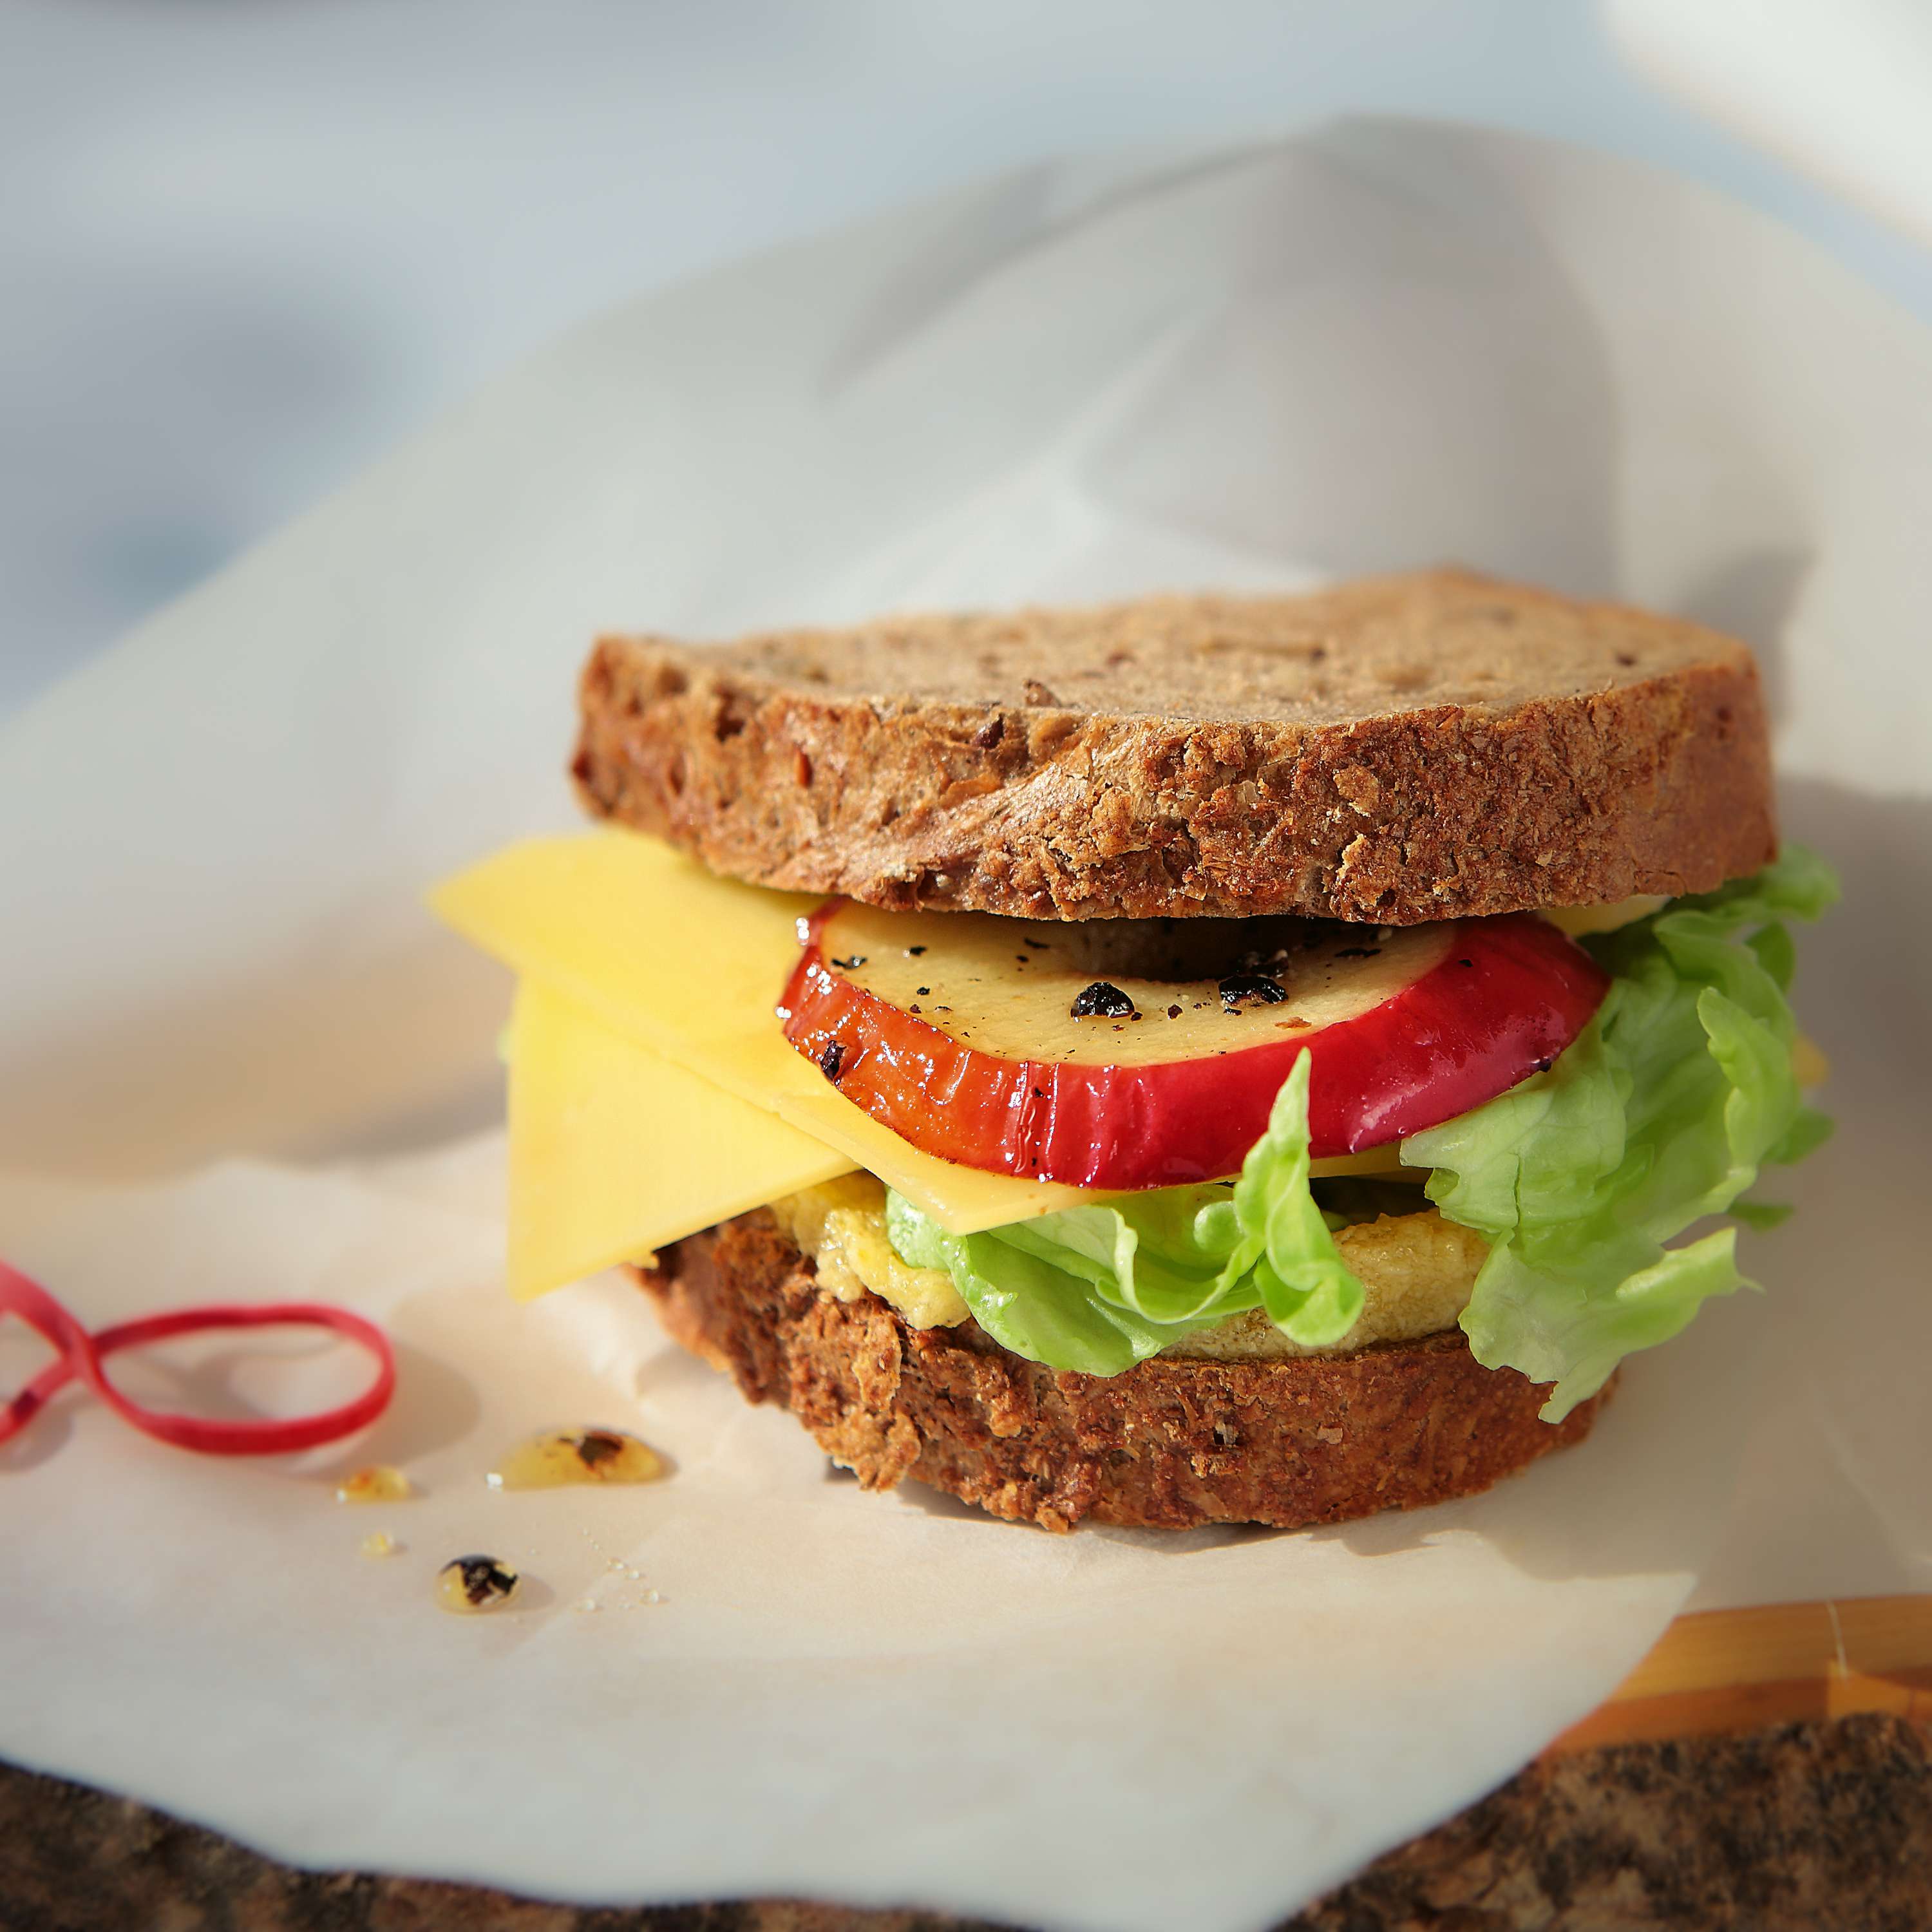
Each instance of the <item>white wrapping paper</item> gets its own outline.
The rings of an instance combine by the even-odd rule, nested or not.
[[[224,1465],[159,1448],[71,1397],[0,1456],[0,1755],[134,1793],[296,1860],[476,1878],[548,1897],[616,1900],[779,1893],[937,1905],[1098,1932],[1258,1927],[1494,1784],[1607,1692],[1682,1605],[1932,1586],[1925,1387],[1932,1325],[1914,1201],[1927,1171],[1929,776],[1932,343],[1803,244],[1736,208],[1627,166],[1524,141],[1396,124],[1348,124],[1309,140],[1228,156],[1041,168],[715,276],[570,338],[164,616],[1,731],[0,1247],[98,1325],[129,1311],[214,1297],[334,1298],[387,1321],[404,1356],[398,1406],[366,1444],[295,1463]],[[1834,1061],[1841,1135],[1792,1185],[1800,1216],[1748,1252],[1771,1292],[1713,1307],[1684,1340],[1636,1364],[1591,1442],[1478,1500],[1318,1534],[1040,1534],[916,1492],[876,1498],[837,1480],[787,1416],[754,1410],[659,1337],[634,1292],[604,1280],[518,1310],[499,1292],[494,1038],[506,986],[421,912],[423,884],[509,836],[568,820],[561,765],[576,658],[600,626],[708,633],[885,608],[1304,579],[1448,557],[1706,616],[1756,643],[1772,675],[1790,824],[1844,868],[1849,904],[1805,950],[1801,1005]],[[308,1407],[345,1394],[359,1360],[304,1339],[179,1350],[124,1369],[130,1387],[176,1400]],[[636,1427],[675,1459],[670,1480],[638,1490],[489,1494],[482,1472],[525,1428],[596,1420]],[[518,1606],[458,1622],[430,1600],[436,1565],[474,1548],[508,1558],[531,1579]],[[373,1456],[406,1462],[424,1493],[380,1510],[334,1504],[328,1472]],[[39,1358],[16,1330],[0,1335],[0,1388]],[[379,1562],[355,1553],[374,1527],[404,1546]]]

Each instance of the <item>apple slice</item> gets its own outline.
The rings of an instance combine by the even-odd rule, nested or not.
[[[986,1170],[1111,1191],[1164,1186],[1232,1175],[1264,1130],[1272,1102],[1298,1057],[1311,1054],[1311,1153],[1318,1159],[1383,1146],[1482,1104],[1546,1065],[1579,1034],[1600,1004],[1608,981],[1588,954],[1546,921],[1526,914],[1394,929],[1277,920],[1037,923],[977,914],[893,913],[834,900],[800,922],[802,955],[777,1010],[787,1038],[853,1102],[924,1152]]]

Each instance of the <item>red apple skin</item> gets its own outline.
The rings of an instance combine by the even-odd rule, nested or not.
[[[1264,1131],[1274,1100],[1297,1058],[1310,1054],[1311,1156],[1322,1159],[1387,1144],[1480,1106],[1546,1066],[1582,1032],[1603,1000],[1608,978],[1588,954],[1552,925],[1530,914],[1463,921],[1441,963],[1365,1014],[1295,1036],[1217,1055],[1127,1066],[1003,1059],[964,1046],[937,1028],[844,980],[828,965],[818,936],[840,902],[832,902],[804,923],[807,942],[777,1010],[788,1041],[823,1068],[844,1096],[923,1152],[983,1170],[1108,1191],[1131,1192],[1232,1176]]]

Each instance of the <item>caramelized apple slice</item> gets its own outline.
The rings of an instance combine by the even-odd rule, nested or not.
[[[1395,929],[1286,920],[1039,924],[981,914],[894,914],[834,901],[803,924],[802,956],[778,1009],[787,1036],[848,1098],[922,1151],[985,1169],[1114,1191],[1166,1186],[1232,1174],[1264,1130],[1274,1099],[1297,1057],[1312,1054],[1310,1125],[1316,1158],[1379,1148],[1492,1099],[1555,1058],[1594,1013],[1606,981],[1587,954],[1548,923],[1527,915]]]

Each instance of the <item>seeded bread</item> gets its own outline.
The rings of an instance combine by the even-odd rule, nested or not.
[[[1580,1440],[1592,1427],[1602,1395],[1552,1426],[1537,1419],[1545,1393],[1515,1372],[1477,1365],[1458,1330],[1342,1357],[1232,1361],[1156,1358],[1110,1378],[1052,1370],[1004,1351],[971,1322],[951,1328],[916,1329],[868,1292],[847,1301],[820,1292],[812,1264],[768,1212],[760,1210],[675,1244],[637,1276],[658,1300],[666,1327],[683,1346],[732,1376],[747,1400],[788,1407],[827,1454],[875,1490],[912,1478],[1000,1516],[1064,1532],[1082,1520],[1160,1529],[1245,1522],[1292,1528],[1432,1504],[1480,1491],[1542,1455]]]
[[[1456,569],[1360,581],[1305,597],[1163,596],[1097,608],[885,620],[846,632],[787,632],[710,648],[640,635],[602,638],[583,673],[574,776],[590,811],[668,839],[728,876],[898,908],[940,908],[1063,919],[1288,913],[1393,924],[1708,889],[1759,867],[1776,847],[1766,719],[1755,664],[1744,646],[1702,627],[1609,604],[1584,604]]]

